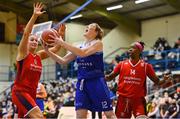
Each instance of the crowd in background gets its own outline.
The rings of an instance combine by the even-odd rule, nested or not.
[[[175,68],[180,67],[179,59],[180,61],[180,52],[179,54],[180,46],[180,38],[178,38],[175,42],[173,46],[170,46],[168,41],[164,38],[163,37],[159,37],[153,46],[150,50],[144,52],[143,55],[143,59],[148,62],[151,63],[156,71],[163,71],[168,69],[173,70],[178,70]],[[120,55],[118,54],[114,57],[116,58],[111,61],[113,62],[105,62],[105,68],[108,72],[112,71],[113,67],[119,62],[123,60],[128,58],[128,54],[129,53],[125,52],[124,53]]]
[[[170,95],[168,91],[164,91],[161,96],[158,91],[155,92],[153,98],[148,100],[147,103],[147,107],[146,105],[147,111],[147,113],[148,117],[153,118],[170,118],[168,119],[176,118],[180,118],[180,88],[177,88],[176,92],[175,92]]]
[[[63,79],[59,81],[55,81],[55,80],[48,82],[42,82],[44,85],[48,95],[46,99],[44,99],[44,111],[43,113],[46,118],[57,118],[59,113],[59,110],[64,106],[74,106],[75,92],[75,86],[76,80],[69,78],[65,79]],[[147,97],[147,105],[146,107],[148,116],[152,118],[175,118],[179,117],[180,119],[180,113],[179,109],[180,103],[180,85],[176,87],[173,87],[176,89],[169,92],[170,91],[165,91],[160,93],[159,91],[155,91],[154,95],[150,97]],[[4,97],[2,101],[1,103],[0,101],[0,118],[13,118],[16,111],[16,107],[13,104],[11,100],[11,92],[7,92],[9,93],[4,93]],[[116,104],[116,97],[117,99],[116,92],[117,85],[114,80],[110,82],[108,82],[108,86],[110,90],[110,94],[114,107]]]

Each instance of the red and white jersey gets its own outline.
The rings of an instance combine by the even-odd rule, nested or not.
[[[13,88],[13,90],[24,91],[28,92],[29,93],[35,98],[34,96],[36,96],[36,90],[38,85],[38,81],[39,82],[42,70],[42,65],[41,61],[40,56],[32,54],[33,53],[29,53],[27,57],[24,59],[20,61],[17,61],[17,73]]]
[[[155,73],[151,65],[147,63],[142,60],[140,60],[134,65],[130,60],[126,60],[121,62],[115,67],[114,71],[115,73],[119,73],[118,93],[120,95],[126,97],[144,97],[146,94],[146,77],[154,77],[155,75]]]

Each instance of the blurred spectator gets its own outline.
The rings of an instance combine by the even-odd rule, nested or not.
[[[153,118],[159,118],[159,114],[157,117],[157,115],[159,112],[159,108],[158,104],[154,101],[152,101],[148,114],[148,117]]]
[[[162,51],[166,50],[170,50],[171,48],[171,47],[168,42],[165,38],[159,37],[157,41],[155,43],[153,47],[153,48],[155,52],[155,59],[157,60],[165,58],[166,54],[162,53]]]
[[[152,102],[156,102],[154,103],[159,104],[161,99],[159,92],[160,91],[155,91],[154,95],[154,99],[153,97]]]
[[[180,96],[180,87],[177,87],[177,91],[176,89],[177,94],[179,94]]]
[[[53,118],[54,114],[56,110],[55,108],[55,104],[51,96],[49,96],[46,103],[45,102],[45,106],[44,113],[47,118]]]
[[[166,115],[165,112],[168,111],[169,106],[170,104],[169,105],[169,100],[167,99],[165,99],[164,102],[161,102],[160,109],[160,116],[161,118],[165,118]]]
[[[173,48],[178,49],[176,48],[180,48],[180,36],[177,41],[175,43]]]
[[[170,86],[171,86],[176,83],[174,79],[173,80],[173,76],[171,70],[167,69],[168,70],[164,71],[163,75],[163,79],[161,80],[165,80],[165,83],[162,85],[161,86],[162,88],[166,88]]]
[[[3,116],[3,111],[2,106],[2,102],[0,102],[0,118],[4,117]]]
[[[166,91],[164,91],[163,94],[163,96],[160,101],[160,116],[161,118],[165,118],[166,114],[165,116],[166,110],[167,112],[170,104],[169,102],[172,100],[169,96],[168,92]]]
[[[179,110],[179,106],[176,101],[177,100],[173,99],[170,101],[170,104],[167,111],[166,111],[164,116],[166,119],[166,117],[170,119],[175,118],[177,118]]]

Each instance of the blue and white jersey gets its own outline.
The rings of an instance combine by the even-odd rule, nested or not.
[[[112,104],[111,102],[108,88],[104,78],[104,71],[103,56],[103,52],[101,51],[99,52],[97,52],[89,56],[85,57],[77,57],[76,61],[78,65],[78,80],[76,85],[76,89],[75,104],[76,110],[81,109],[87,109],[91,111],[100,111],[98,112],[104,111],[108,111],[112,110]],[[90,46],[97,41],[95,40],[94,40],[88,43],[82,45],[81,48],[85,48]]]
[[[86,57],[82,57],[78,56],[77,57],[76,61],[78,65],[78,79],[89,79],[93,78],[102,77],[104,76],[104,69],[103,56],[103,52],[96,52],[96,53]],[[84,48],[89,46],[88,44],[88,46],[84,44],[80,46],[80,48]],[[90,45],[91,45],[96,41],[92,41]]]

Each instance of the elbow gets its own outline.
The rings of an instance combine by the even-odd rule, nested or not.
[[[159,85],[159,80],[155,81],[154,80],[155,85]]]
[[[83,58],[84,57],[86,57],[86,55],[84,54],[79,54],[79,56]]]
[[[80,57],[86,57],[87,55],[86,51],[83,49],[79,49],[73,52],[74,51],[72,51],[74,54]]]
[[[56,53],[60,50],[61,46],[57,45],[59,46],[55,46],[52,52],[55,53]]]
[[[80,58],[81,57],[86,57],[87,56],[86,52],[82,51],[79,53]]]
[[[65,65],[69,62],[66,61],[57,61],[58,64]]]
[[[106,74],[105,79],[107,82],[110,81],[111,81],[111,79],[109,75],[107,75]]]
[[[47,93],[45,93],[44,96],[45,99],[47,97]]]

